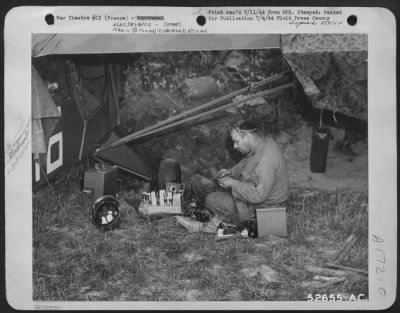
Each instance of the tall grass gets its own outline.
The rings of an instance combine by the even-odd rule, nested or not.
[[[313,275],[304,270],[305,265],[323,265],[332,256],[331,251],[337,251],[349,235],[355,231],[359,239],[342,264],[367,270],[368,199],[366,194],[339,190],[333,193],[302,189],[292,190],[287,209],[288,236],[286,240],[276,241],[265,238],[215,241],[212,234],[200,233],[189,233],[175,222],[175,218],[147,219],[140,217],[134,209],[123,209],[120,229],[102,233],[90,223],[87,217],[92,201],[79,191],[76,181],[72,180],[58,187],[55,194],[46,186],[33,195],[33,300],[70,301],[124,300],[137,301],[163,301],[206,300],[210,301],[249,300],[261,301],[284,300],[306,300],[307,294],[314,292],[323,293],[368,294],[368,283],[366,275],[350,274],[345,282],[319,290],[302,286],[303,281],[312,281]],[[260,273],[252,276],[246,275],[243,269],[256,268],[265,263],[279,274],[279,282],[267,282]],[[130,194],[122,190],[121,197]]]

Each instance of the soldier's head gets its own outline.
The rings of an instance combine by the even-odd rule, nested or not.
[[[240,152],[245,155],[254,150],[259,146],[264,137],[262,128],[257,123],[250,121],[246,120],[242,120],[233,125],[231,132],[231,137],[233,142],[234,148]]]

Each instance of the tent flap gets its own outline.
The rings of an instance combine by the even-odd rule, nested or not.
[[[294,35],[282,35],[282,51],[287,62],[314,106],[320,108],[336,111],[365,120],[367,119],[367,107],[368,103],[367,94],[368,69],[367,60],[368,56],[367,47],[367,35],[342,34],[298,34]]]
[[[150,180],[152,173],[150,169],[146,163],[130,148],[126,145],[120,145],[120,146],[107,150],[96,152],[95,156],[100,159],[113,164],[117,166],[122,169],[135,174],[140,177]],[[106,144],[116,141],[121,138],[113,132],[110,137],[107,141]]]
[[[32,66],[32,119],[39,118],[45,118],[60,117],[61,115],[59,110],[58,110],[56,105],[48,91],[47,87],[45,83],[40,76],[36,69]]]
[[[50,135],[59,119],[61,114],[48,91],[45,83],[40,76],[36,69],[32,65],[32,154],[47,153],[47,143]],[[44,127],[44,123],[49,127]]]

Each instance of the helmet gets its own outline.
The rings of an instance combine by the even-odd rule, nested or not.
[[[98,228],[103,231],[106,231],[114,229],[119,226],[120,222],[120,217],[119,202],[114,196],[110,195],[106,195],[97,199],[94,203],[90,209],[89,216],[90,221]]]

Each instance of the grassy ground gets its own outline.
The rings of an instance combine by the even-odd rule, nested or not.
[[[302,189],[292,190],[287,212],[288,238],[283,240],[263,238],[214,241],[214,234],[200,233],[189,233],[181,226],[176,224],[174,217],[150,220],[140,217],[133,208],[122,208],[122,221],[119,229],[103,233],[96,229],[87,218],[92,201],[80,192],[77,184],[70,182],[54,186],[55,194],[46,186],[33,195],[33,300],[72,301],[126,300],[133,301],[244,301],[248,300],[263,301],[275,300],[282,301],[307,300],[308,294],[340,294],[344,296],[363,294],[368,295],[368,275],[347,272],[345,280],[325,287],[315,286],[314,274],[304,270],[307,265],[322,265],[331,259],[352,232],[358,233],[359,239],[342,264],[367,270],[368,199],[366,194],[338,190],[334,193]],[[269,279],[264,270],[273,271],[275,279]],[[128,194],[122,191],[120,197]]]

